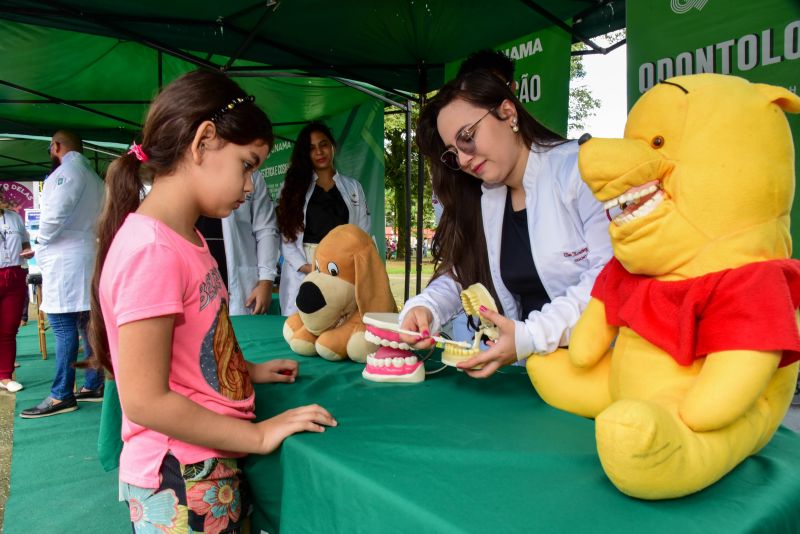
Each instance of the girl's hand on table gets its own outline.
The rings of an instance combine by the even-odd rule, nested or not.
[[[434,340],[430,338],[430,324],[433,319],[431,311],[427,308],[423,306],[417,306],[410,309],[404,318],[400,328],[406,330],[420,333],[418,337],[406,334],[400,334],[401,341],[410,345],[415,349],[425,349],[429,348],[435,344]]]
[[[258,364],[247,362],[248,371],[253,383],[293,383],[298,375],[299,365],[297,361],[289,359],[277,359]]]
[[[262,454],[268,454],[277,449],[284,440],[290,435],[302,432],[315,432],[320,433],[325,431],[325,427],[334,427],[339,424],[328,411],[317,404],[314,404],[288,410],[276,416],[256,424],[261,434],[261,446],[258,452]]]
[[[517,360],[515,341],[515,322],[498,313],[482,307],[479,313],[497,326],[499,331],[499,336],[497,340],[487,342],[490,348],[465,361],[459,363],[457,367],[463,370],[470,376],[474,378],[487,378],[496,372],[499,367],[513,363]],[[472,368],[483,364],[482,369],[474,370]]]

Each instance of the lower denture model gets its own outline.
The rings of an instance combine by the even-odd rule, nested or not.
[[[392,313],[366,313],[362,319],[366,328],[365,340],[379,346],[376,352],[367,356],[366,366],[361,375],[368,380],[378,382],[389,382],[418,383],[424,381],[425,375],[425,369],[422,361],[420,361],[409,345],[401,341],[397,326],[399,315]]]

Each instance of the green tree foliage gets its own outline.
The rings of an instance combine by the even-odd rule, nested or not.
[[[572,55],[570,66],[570,79],[568,128],[570,136],[576,136],[583,133],[586,119],[595,115],[601,104],[601,101],[593,97],[590,90],[583,81],[586,75],[583,63],[584,55]],[[601,46],[608,47],[620,41],[626,37],[625,30],[619,30],[602,36],[596,40]],[[586,45],[580,42],[572,45],[572,52],[589,49]]]
[[[585,120],[590,117],[595,115],[596,111],[600,106],[601,101],[593,97],[589,88],[581,81],[586,77],[586,72],[583,65],[583,55],[572,55],[570,63],[570,81],[569,100],[568,127],[570,134],[582,131],[585,127]],[[572,51],[584,50],[588,47],[582,43],[577,43],[572,45]]]
[[[406,237],[405,232],[406,224],[405,187],[406,173],[405,114],[401,113],[385,114],[385,130],[384,149],[385,155],[386,225],[395,228],[398,233],[398,243],[397,258],[404,258]],[[418,162],[417,147],[412,144],[411,179],[411,227],[415,227],[417,219]],[[428,171],[426,172],[423,195],[423,228],[431,228],[435,227],[435,218],[431,200],[431,185]],[[412,131],[416,127],[419,110],[418,106],[413,106],[412,111]]]

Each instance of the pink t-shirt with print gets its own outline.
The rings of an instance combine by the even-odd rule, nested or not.
[[[199,246],[192,244],[161,222],[133,212],[126,219],[113,241],[104,264],[100,281],[100,301],[108,336],[112,365],[117,370],[119,351],[119,327],[127,323],[167,315],[175,315],[169,383],[171,390],[216,413],[243,419],[254,419],[254,397],[252,384],[228,316],[228,295],[205,241]],[[155,488],[159,485],[159,469],[165,455],[170,452],[183,464],[198,462],[213,457],[237,457],[243,455],[189,444],[133,423],[125,416],[123,407],[122,436],[124,444],[120,460],[120,480],[140,487]],[[116,376],[121,383],[126,377]]]

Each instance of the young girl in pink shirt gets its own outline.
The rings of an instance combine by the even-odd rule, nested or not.
[[[265,161],[274,140],[269,118],[239,86],[220,73],[197,71],[180,76],[155,98],[147,116],[142,140],[108,169],[106,207],[99,223],[99,248],[93,283],[91,335],[93,349],[100,363],[115,374],[123,412],[122,435],[124,444],[120,460],[120,498],[128,502],[135,531],[192,532],[239,532],[244,518],[237,459],[248,453],[270,453],[290,434],[306,431],[319,432],[338,423],[324,408],[314,404],[293,409],[255,424],[253,383],[294,382],[298,369],[297,361],[279,359],[256,365],[244,360],[228,317],[228,296],[216,264],[194,224],[200,215],[222,218],[238,207],[253,187],[251,174]],[[140,203],[143,181],[153,181],[149,194]]]

